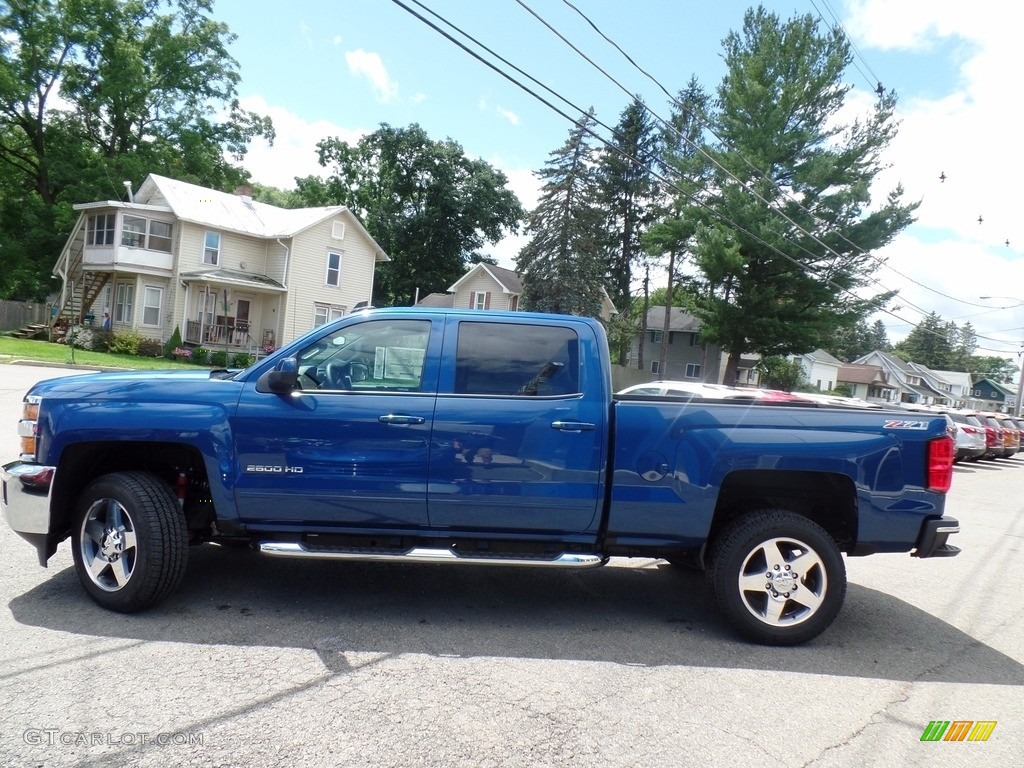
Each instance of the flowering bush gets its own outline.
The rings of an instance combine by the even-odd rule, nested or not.
[[[262,350],[264,354],[268,355],[272,353],[276,350],[276,346],[272,343],[267,344],[263,345]]]
[[[180,347],[175,347],[172,353],[174,357],[184,360],[189,360],[192,355],[192,351],[190,348]]]
[[[65,342],[69,345],[85,350],[93,350],[93,332],[91,328],[81,327],[71,327],[68,331],[65,337]]]

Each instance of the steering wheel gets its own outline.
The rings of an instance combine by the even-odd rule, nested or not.
[[[326,384],[333,389],[337,389],[352,390],[352,385],[351,378],[349,374],[350,367],[348,363],[330,362],[326,368]]]

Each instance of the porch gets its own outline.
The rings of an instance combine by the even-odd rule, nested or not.
[[[259,342],[250,335],[250,322],[230,317],[218,316],[213,324],[206,323],[201,320],[187,320],[185,333],[183,341],[190,344],[205,346],[227,347],[239,350],[251,350],[259,347]]]

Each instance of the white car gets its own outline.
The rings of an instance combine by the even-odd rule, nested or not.
[[[656,397],[684,397],[692,399],[729,399],[774,402],[810,402],[800,395],[774,390],[770,390],[747,387],[733,387],[725,385],[695,382],[664,380],[629,386],[619,391],[618,395],[638,395]]]
[[[723,398],[731,396],[737,389],[723,385],[694,382],[665,380],[633,385],[620,390],[617,394],[622,395],[629,395],[683,397],[694,399],[707,398]]]

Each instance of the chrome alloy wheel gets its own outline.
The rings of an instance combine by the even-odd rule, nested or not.
[[[125,587],[133,575],[138,552],[135,526],[129,512],[115,499],[104,498],[95,500],[81,520],[80,552],[85,571],[91,582],[104,591],[115,592]]]
[[[766,539],[753,548],[744,559],[738,578],[738,587],[742,603],[749,612],[763,623],[773,626],[790,626],[804,622],[816,613],[822,605],[828,590],[828,579],[824,562],[817,552],[800,540],[786,537]]]

